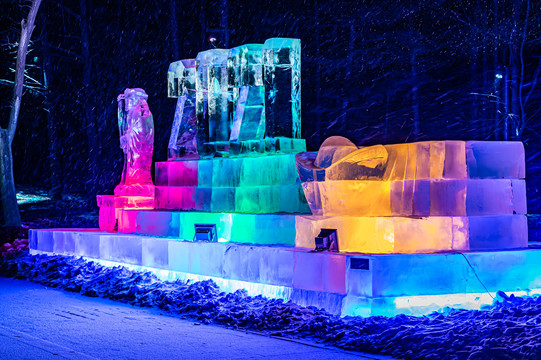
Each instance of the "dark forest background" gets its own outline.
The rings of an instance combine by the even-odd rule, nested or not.
[[[227,48],[247,43],[262,43],[269,37],[296,37],[302,41],[302,132],[310,150],[316,150],[324,139],[332,135],[346,136],[359,145],[443,139],[522,140],[526,147],[529,213],[540,213],[541,159],[541,1],[498,0],[488,1],[433,0],[429,1],[393,0],[372,1],[218,0],[187,1],[181,0],[146,1],[76,0],[43,0],[36,22],[27,62],[27,75],[19,124],[13,145],[16,184],[48,188],[54,196],[79,193],[95,205],[95,194],[110,193],[119,181],[123,160],[117,127],[116,96],[127,87],[141,87],[147,91],[156,129],[154,160],[164,162],[176,100],[167,98],[167,70],[170,63],[179,59],[195,57],[198,52],[215,46]],[[5,126],[8,119],[20,22],[28,11],[27,2],[0,0],[0,125]]]

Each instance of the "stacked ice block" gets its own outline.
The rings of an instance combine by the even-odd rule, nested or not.
[[[263,44],[247,44],[229,49],[216,49],[200,52],[195,59],[180,60],[171,64],[168,73],[168,97],[178,98],[169,146],[169,160],[186,160],[198,158],[253,156],[272,154],[294,154],[306,150],[305,140],[300,138],[301,132],[300,101],[300,39],[270,38]]]
[[[192,210],[233,213],[255,213],[259,214],[276,213],[309,213],[309,208],[306,202],[300,181],[295,168],[294,154],[284,154],[255,157],[219,158],[204,160],[178,161],[160,162],[156,163],[156,189],[155,204],[157,209],[177,210]]]
[[[314,238],[321,228],[334,228],[338,230],[340,250],[350,252],[384,253],[403,252],[427,252],[451,250],[483,250],[527,247],[527,236],[524,150],[521,142],[435,141],[358,148],[346,139],[335,137],[324,142],[318,154],[312,153],[298,154],[296,158],[299,173],[313,216],[299,217],[297,224],[297,246],[312,247]]]

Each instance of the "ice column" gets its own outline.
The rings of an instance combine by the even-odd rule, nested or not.
[[[233,123],[230,138],[231,141],[263,139],[265,132],[265,102],[263,81],[262,44],[246,44],[231,49],[228,56],[227,67],[229,82],[232,92],[231,102],[234,113]]]
[[[272,38],[265,41],[262,52],[263,56],[264,70],[265,104],[266,128],[266,137],[276,137],[301,138],[301,74],[300,39],[278,38]]]
[[[148,96],[143,89],[127,89],[117,97],[119,107],[118,120],[120,135],[120,143],[125,155],[124,161],[124,165],[121,182],[115,189],[115,195],[128,195],[153,196],[154,190],[152,182],[151,172],[154,137],[154,131],[153,118],[148,106],[147,101]]]
[[[197,140],[196,136],[197,130],[196,103],[196,90],[195,59],[186,59],[175,62],[171,64],[168,72],[168,93],[169,97],[178,97],[171,134],[168,146],[168,160],[182,159],[194,159],[198,158],[197,151]]]
[[[229,147],[229,142],[231,115],[228,99],[229,94],[227,76],[227,60],[229,49],[213,49],[208,51],[200,52],[196,58],[196,103],[197,125],[197,146],[198,152],[201,157],[211,157],[214,155],[227,155]]]

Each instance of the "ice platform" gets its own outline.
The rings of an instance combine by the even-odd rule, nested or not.
[[[185,241],[168,237],[102,232],[96,229],[30,229],[30,249],[33,254],[43,253],[81,256],[109,266],[124,265],[135,269],[151,271],[164,280],[186,279],[197,280],[213,279],[225,292],[246,289],[250,295],[262,295],[306,305],[321,307],[334,314],[367,316],[371,315],[426,314],[446,306],[475,309],[490,303],[498,290],[521,295],[541,293],[541,275],[538,270],[541,259],[541,249],[534,248],[500,251],[455,252],[424,254],[372,254],[317,252],[295,247]]]

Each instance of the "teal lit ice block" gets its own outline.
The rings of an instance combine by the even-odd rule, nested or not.
[[[251,214],[228,213],[165,211],[137,211],[121,210],[119,221],[119,233],[136,233],[141,235],[167,237],[183,240],[192,241],[195,236],[195,224],[216,224],[218,242],[250,243],[248,244],[294,246],[295,238],[295,215]]]
[[[284,185],[300,184],[300,180],[297,174],[294,154],[283,154],[281,155],[274,155],[250,157],[228,158],[219,158],[200,160],[190,160],[175,162],[156,162],[156,186],[189,186],[212,187],[230,187]]]
[[[301,43],[299,39],[283,38],[272,38],[265,41],[262,51],[264,68],[265,104],[266,128],[266,137],[276,137],[301,138]]]

